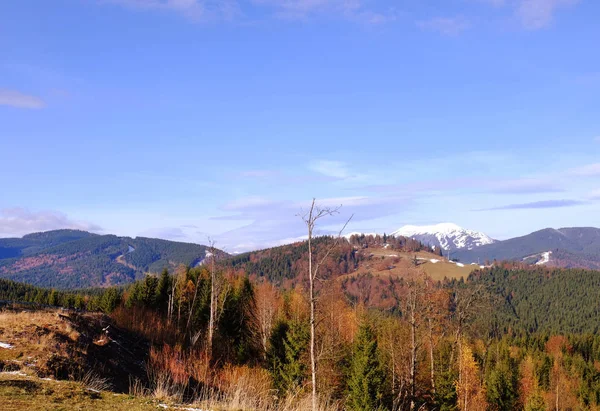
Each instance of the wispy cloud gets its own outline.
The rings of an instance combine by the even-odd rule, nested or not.
[[[577,4],[580,0],[521,0],[516,11],[518,17],[522,25],[527,29],[534,30],[543,28],[552,23],[556,11],[561,8]]]
[[[361,24],[376,25],[396,20],[396,15],[394,9],[379,11],[366,8],[362,0],[97,0],[102,3],[115,4],[137,10],[160,10],[178,13],[193,20],[198,21],[232,20],[239,17],[243,17],[245,11],[250,15],[256,10],[263,11],[275,18],[289,20],[303,20],[311,17],[324,15],[340,17]]]
[[[243,197],[230,202],[222,206],[222,209],[228,211],[247,211],[274,205],[276,202],[264,197],[258,196],[249,196],[247,197]]]
[[[474,192],[480,192],[502,194],[535,194],[564,192],[564,189],[556,179],[526,178],[506,179],[474,178],[470,177],[468,178],[441,179],[422,181],[418,181],[402,184],[371,185],[362,187],[365,191],[374,192],[419,193],[428,192],[461,192],[465,191]]]
[[[596,189],[589,193],[589,198],[593,200],[600,200],[600,189]]]
[[[255,170],[246,170],[239,173],[240,178],[241,177],[250,178],[266,178],[274,176],[278,174],[276,171],[272,170],[257,169]]]
[[[512,194],[537,194],[541,193],[564,192],[565,190],[559,185],[555,179],[525,178],[521,179],[503,180],[489,182],[488,191],[497,193]]]
[[[34,109],[40,109],[45,107],[45,102],[38,97],[33,96],[22,93],[18,91],[5,89],[0,89],[0,105],[5,105],[17,108]]]
[[[347,14],[355,12],[361,8],[361,4],[360,0],[252,0],[253,4],[264,6],[269,6],[274,9],[278,16],[288,18],[303,18],[316,13],[330,12],[343,14]]]
[[[586,204],[586,202],[578,200],[573,200],[563,199],[561,200],[548,200],[525,203],[513,204],[506,205],[502,206],[483,209],[475,210],[476,211],[486,211],[505,210],[528,209],[545,209],[556,208],[571,207]]]
[[[165,239],[172,240],[182,240],[188,237],[182,228],[178,227],[164,227],[160,228],[149,229],[144,231],[139,235],[146,237]]]
[[[178,13],[192,20],[199,21],[215,20],[216,19],[229,20],[235,17],[240,12],[238,3],[233,0],[100,0],[101,3],[110,4],[115,4],[137,10],[160,10]]]
[[[25,208],[17,207],[15,208],[8,208],[0,210],[0,237],[19,236],[34,232],[45,231],[59,229],[77,229],[95,232],[102,231],[101,227],[92,223],[73,220],[66,215],[62,213],[54,211],[32,211]]]
[[[343,162],[339,161],[325,160],[317,160],[312,162],[308,166],[309,170],[322,174],[326,176],[335,178],[344,179],[351,177],[352,175],[347,164]]]
[[[594,163],[572,169],[567,173],[573,176],[586,177],[591,177],[600,175],[600,163]]]
[[[273,201],[260,197],[246,197],[224,205],[222,209],[236,213],[228,217],[218,217],[214,219],[232,219],[249,221],[246,225],[214,237],[230,251],[244,251],[249,249],[280,245],[283,238],[298,238],[304,235],[305,228],[299,216],[309,208],[311,200],[303,201]],[[352,223],[383,217],[400,213],[409,206],[411,199],[401,197],[382,197],[352,196],[350,197],[337,197],[317,199],[317,205],[324,207],[337,207],[341,206],[340,213],[322,221],[319,234],[330,234],[338,231],[336,227],[344,222],[350,215],[354,215]]]
[[[424,30],[433,31],[437,32],[443,35],[452,36],[458,35],[470,27],[470,23],[463,17],[437,17],[425,20],[420,20],[416,22],[416,26]]]

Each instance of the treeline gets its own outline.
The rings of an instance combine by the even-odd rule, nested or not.
[[[408,252],[414,252],[425,251],[435,253],[441,256],[441,250],[439,247],[437,250],[414,239],[401,236],[391,236],[384,233],[383,235],[371,235],[359,234],[350,236],[347,240],[353,246],[364,248],[373,247],[384,247],[393,250]]]
[[[9,280],[0,279],[0,300],[12,302],[25,302],[47,306],[60,307],[70,309],[94,311],[101,311],[105,313],[111,313],[122,301],[123,290],[115,287],[103,289],[93,289],[73,291],[63,291],[52,289],[47,289]]]

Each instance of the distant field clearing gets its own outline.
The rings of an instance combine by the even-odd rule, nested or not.
[[[403,252],[383,248],[373,249],[362,250],[372,255],[371,259],[361,264],[358,270],[351,275],[356,275],[369,272],[374,275],[396,275],[401,276],[406,273],[407,262],[412,263],[416,256],[418,267],[421,269],[434,280],[440,281],[445,278],[454,279],[466,278],[473,271],[481,267],[477,265],[450,262],[445,258],[438,255],[426,252],[417,252],[413,253]]]

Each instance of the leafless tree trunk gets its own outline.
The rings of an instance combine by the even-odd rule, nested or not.
[[[411,348],[410,371],[410,409],[414,410],[415,405],[416,389],[417,354],[418,349],[417,342],[417,322],[416,318],[417,302],[417,289],[418,285],[415,283],[410,291],[409,296],[408,306],[410,314],[410,320],[409,320],[411,332]]]
[[[474,289],[470,289],[462,293],[457,292],[455,299],[455,303],[456,307],[455,312],[456,323],[455,340],[451,351],[449,367],[452,367],[455,353],[457,347],[460,356],[460,345],[465,325],[472,316],[475,310],[475,304],[481,300],[481,294],[483,290],[483,286],[478,286]]]
[[[198,277],[196,280],[194,294],[191,305],[190,304],[188,318],[186,326],[186,334],[190,331],[191,319],[192,321],[193,311],[196,302],[198,291],[200,278]],[[191,331],[190,333],[190,337],[192,336]]]
[[[216,288],[217,290],[217,282],[215,265],[216,253],[216,249],[214,245],[214,241],[209,239],[209,251],[211,255],[209,256],[211,264],[211,280],[210,303],[210,309],[209,322],[207,336],[207,341],[206,350],[209,360],[212,356],[212,350],[215,328],[216,321],[217,301]]]
[[[174,304],[175,288],[176,281],[175,277],[171,282],[171,289],[169,294],[168,305],[168,321],[170,325],[172,321],[172,320]]]
[[[433,330],[432,319],[430,318],[428,319],[429,337],[429,343],[430,375],[432,391],[434,397],[436,393],[435,378],[435,374],[434,351],[434,347]]]
[[[318,406],[317,387],[317,369],[315,349],[316,327],[316,302],[315,285],[321,264],[326,260],[337,244],[337,240],[329,246],[321,259],[313,264],[313,249],[312,244],[314,229],[317,221],[326,216],[331,216],[338,213],[341,206],[334,208],[322,208],[316,205],[316,199],[313,198],[310,208],[308,212],[300,216],[306,225],[308,233],[308,261],[309,265],[308,269],[309,287],[310,323],[310,351],[311,373],[312,397],[312,410],[316,411]],[[337,239],[339,240],[343,231],[351,219],[352,215],[346,222],[340,231]]]
[[[273,327],[273,323],[278,314],[278,308],[277,303],[278,297],[278,293],[275,287],[270,282],[266,282],[256,287],[256,300],[255,305],[257,326],[257,333],[262,345],[263,353],[263,359],[266,361],[269,344],[269,338]]]

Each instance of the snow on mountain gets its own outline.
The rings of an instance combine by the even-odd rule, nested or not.
[[[539,265],[543,265],[548,263],[549,261],[550,263],[550,257],[552,253],[552,251],[549,251],[541,253],[541,259],[534,264]]]
[[[470,250],[477,247],[493,243],[496,241],[483,233],[472,230],[465,229],[453,223],[443,223],[439,224],[424,226],[406,225],[390,234],[397,236],[409,237],[433,246],[440,247],[444,250],[450,250],[465,249]]]

